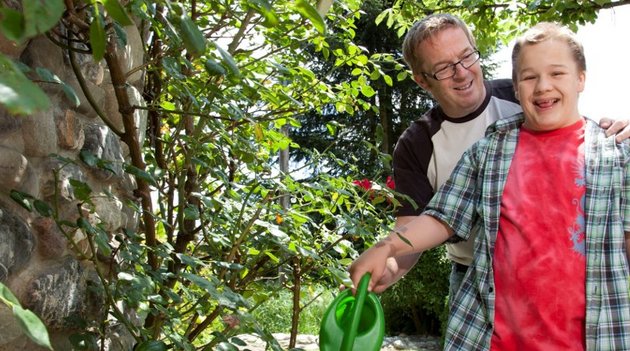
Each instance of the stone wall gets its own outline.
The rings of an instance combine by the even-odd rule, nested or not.
[[[81,230],[62,231],[53,219],[26,210],[10,197],[11,191],[16,190],[55,205],[61,219],[75,222],[81,215],[89,219],[92,224],[103,223],[111,238],[124,228],[137,229],[138,216],[122,204],[126,201],[136,201],[132,196],[135,185],[132,178],[122,171],[122,162],[127,159],[128,151],[118,138],[100,119],[88,102],[71,67],[68,54],[44,36],[36,37],[19,47],[0,36],[0,52],[32,68],[43,67],[55,74],[74,89],[80,100],[79,106],[75,106],[65,95],[59,85],[40,83],[52,102],[50,108],[29,116],[13,116],[0,107],[0,281],[9,287],[25,307],[36,313],[47,325],[55,350],[72,350],[67,338],[81,329],[77,320],[91,321],[103,317],[103,297],[98,294],[99,279],[90,258],[91,254],[85,234]],[[89,55],[78,55],[82,73],[92,95],[102,111],[118,128],[122,129],[122,120],[104,60],[96,64]],[[39,350],[21,331],[8,308],[0,302],[0,351]],[[125,72],[143,63],[143,49],[139,31],[135,26],[127,26],[127,47],[120,49],[119,54]],[[134,341],[113,323],[107,335],[106,350],[130,350]],[[79,180],[91,188],[93,206],[78,206],[79,202],[70,183],[71,179]],[[129,76],[128,91],[132,104],[141,105],[142,71]],[[113,172],[89,166],[79,160],[83,150],[111,163]],[[140,131],[144,130],[146,115],[137,109],[135,117]],[[101,257],[102,269],[112,266],[107,257]]]

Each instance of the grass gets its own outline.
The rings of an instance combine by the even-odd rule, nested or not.
[[[301,294],[301,307],[304,308],[300,314],[300,319],[298,327],[298,333],[315,335],[319,334],[320,323],[326,309],[334,298],[334,293],[320,286],[309,286],[303,288]],[[291,329],[292,307],[292,295],[289,291],[283,290],[278,295],[271,298],[260,306],[254,312],[254,316],[270,333],[290,333]]]

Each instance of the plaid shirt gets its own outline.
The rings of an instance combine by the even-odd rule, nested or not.
[[[433,198],[424,213],[439,219],[451,227],[457,236],[466,240],[472,230],[478,231],[472,266],[468,271],[460,289],[454,298],[453,309],[450,313],[446,335],[445,350],[489,350],[493,328],[495,301],[492,262],[495,243],[499,224],[501,197],[517,142],[523,115],[518,115],[498,121],[488,135],[464,154],[450,178]],[[586,195],[585,208],[586,234],[586,349],[590,351],[601,350],[630,350],[630,323],[629,270],[625,248],[624,231],[630,231],[630,145],[627,141],[617,145],[612,137],[607,138],[595,122],[587,120],[585,136]]]

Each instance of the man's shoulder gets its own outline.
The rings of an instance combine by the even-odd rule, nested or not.
[[[399,139],[409,139],[414,140],[420,137],[427,137],[429,138],[437,132],[440,128],[441,123],[443,122],[443,118],[440,115],[440,110],[435,107],[424,113],[421,117],[411,123],[404,131],[401,135]]]
[[[491,96],[501,99],[508,100],[508,101],[517,102],[515,95],[513,83],[511,79],[495,79],[486,81],[487,87],[489,87],[489,91]]]

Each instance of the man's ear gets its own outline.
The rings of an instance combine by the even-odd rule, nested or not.
[[[413,75],[414,80],[420,87],[426,91],[429,91],[429,83],[426,77],[422,74],[414,74],[414,77]]]

